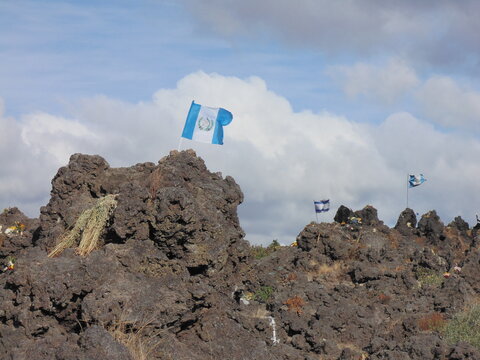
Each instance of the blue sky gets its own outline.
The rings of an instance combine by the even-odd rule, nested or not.
[[[182,148],[194,148],[212,170],[233,176],[245,192],[245,203],[239,207],[240,219],[250,241],[265,244],[276,238],[285,243],[292,242],[304,225],[315,219],[312,200],[331,197],[332,210],[321,218],[329,222],[341,203],[356,210],[370,203],[379,210],[379,217],[392,226],[405,206],[405,174],[423,172],[428,180],[423,186],[411,190],[410,205],[420,214],[435,208],[446,224],[459,214],[473,225],[480,197],[478,152],[480,148],[479,24],[476,18],[480,7],[477,1],[416,1],[388,2],[375,0],[353,1],[222,0],[58,1],[0,1],[0,161],[0,207],[18,206],[30,216],[38,216],[38,209],[48,201],[51,179],[59,167],[67,163],[70,155],[76,152],[102,154],[112,166],[128,166],[137,162],[156,161],[178,146],[179,136],[191,99],[210,106],[222,106],[234,112],[234,122],[225,129],[225,146],[216,147],[185,141]]]

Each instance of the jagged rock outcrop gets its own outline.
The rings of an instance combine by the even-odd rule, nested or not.
[[[415,230],[417,223],[417,221],[415,213],[412,209],[408,208],[406,208],[400,215],[394,228],[402,234],[406,236],[407,236],[411,235],[413,230]]]
[[[335,221],[339,223],[347,223],[350,217],[352,217],[354,213],[353,212],[352,210],[343,205],[341,205],[338,209],[335,216],[334,217],[334,221]]]
[[[159,162],[156,166],[152,163],[138,164],[130,168],[111,168],[102,157],[77,154],[72,156],[68,165],[60,169],[52,182],[52,195],[49,204],[41,209],[40,230],[36,243],[43,248],[51,249],[66,230],[73,227],[76,220],[83,211],[93,206],[98,198],[116,193],[118,202],[104,239],[105,243],[125,243],[129,238],[141,241],[151,239],[169,259],[181,259],[188,263],[193,272],[204,272],[214,269],[221,269],[228,260],[230,247],[245,247],[245,243],[240,240],[245,236],[240,227],[236,213],[236,208],[243,200],[243,195],[239,187],[231,177],[223,178],[217,174],[208,172],[203,161],[192,152],[185,151],[181,153],[173,152]]]
[[[11,255],[22,249],[32,246],[32,241],[39,224],[38,219],[30,219],[16,207],[4,209],[0,216],[0,247],[4,256]],[[20,228],[14,230],[16,237],[6,236],[5,234],[8,228],[12,229],[24,225],[24,229]]]
[[[458,216],[446,227],[434,211],[423,215],[417,226],[414,210],[404,209],[394,229],[385,226],[371,205],[355,212],[343,205],[338,209],[334,223],[310,223],[299,234],[295,246],[277,246],[263,256],[254,257],[238,221],[236,208],[243,200],[243,194],[233,179],[209,172],[204,163],[193,151],[172,152],[156,164],[145,163],[126,168],[113,168],[100,156],[75,154],[53,179],[51,198],[38,219],[29,219],[16,208],[7,209],[0,216],[1,234],[0,259],[16,256],[14,269],[4,270],[0,275],[0,359],[58,359],[75,360],[140,358],[141,353],[149,359],[201,360],[206,359],[277,359],[281,360],[348,359],[480,359],[480,351],[470,344],[450,339],[442,328],[477,299],[480,291],[480,254],[477,232]],[[102,199],[114,196],[115,206],[104,225],[95,250],[85,257],[75,251],[76,243],[51,258],[47,254],[74,229],[85,232],[86,225],[79,226],[79,219]]]

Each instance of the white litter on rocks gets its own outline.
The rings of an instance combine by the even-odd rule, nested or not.
[[[275,345],[279,343],[280,342],[276,335],[276,325],[275,320],[272,316],[268,316],[268,317],[270,321],[270,325],[272,328],[272,336],[271,340],[273,341],[273,345]]]

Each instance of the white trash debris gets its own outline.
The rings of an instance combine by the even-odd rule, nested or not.
[[[270,325],[272,328],[272,336],[271,340],[273,341],[273,345],[275,345],[279,343],[280,342],[276,335],[276,325],[275,320],[272,316],[268,316],[268,317],[270,321]]]

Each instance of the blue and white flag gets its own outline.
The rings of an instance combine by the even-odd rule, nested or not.
[[[424,183],[426,180],[423,175],[424,174],[420,174],[418,175],[409,175],[409,182],[408,180],[409,186],[410,188],[418,186]]]
[[[329,211],[330,205],[330,201],[328,200],[322,200],[320,201],[314,201],[315,211],[317,213],[325,212]]]
[[[228,111],[222,108],[214,108],[203,106],[192,101],[192,102],[183,131],[182,136],[184,138],[201,142],[214,144],[223,145],[223,127],[229,124],[233,118],[232,114]]]

